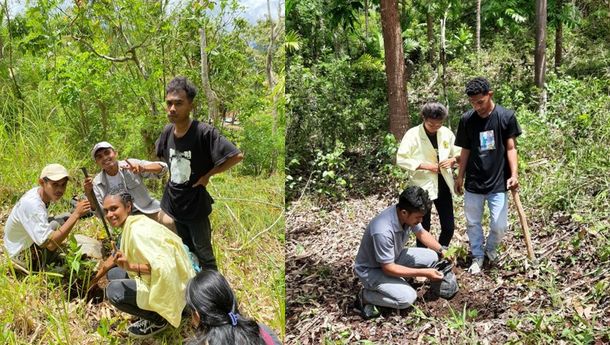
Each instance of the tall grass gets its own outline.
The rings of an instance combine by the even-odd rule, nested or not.
[[[228,171],[213,178],[208,188],[216,202],[211,217],[214,247],[220,271],[226,276],[237,293],[243,314],[248,315],[270,326],[283,337],[285,324],[284,255],[284,176],[257,177],[237,176]],[[0,245],[0,344],[141,344],[126,337],[126,329],[132,316],[119,311],[105,302],[98,305],[87,304],[84,300],[68,298],[68,287],[62,284],[59,278],[45,274],[23,276],[15,273],[2,245]],[[68,141],[68,130],[55,125],[62,122],[55,109],[34,97],[25,101],[16,101],[9,96],[0,101],[0,238],[3,234],[5,223],[11,208],[21,195],[37,184],[38,175],[44,165],[51,163],[60,163],[67,167],[73,177],[62,200],[50,206],[49,213],[54,214],[70,210],[69,197],[83,194],[81,166],[86,166],[91,174],[98,172],[88,153],[89,143]],[[181,327],[165,331],[145,344],[179,344],[195,332],[189,321],[184,319]],[[103,229],[99,220],[92,218],[78,222],[72,232],[103,238]],[[152,194],[159,198],[164,185],[163,181],[147,181]]]
[[[211,218],[215,251],[220,271],[227,277],[237,294],[243,314],[248,315],[270,326],[283,337],[285,324],[284,253],[283,177],[275,175],[269,178],[239,177],[227,174],[213,178],[209,188],[211,193],[216,200]],[[0,258],[0,324],[4,325],[0,330],[0,343],[15,344],[71,344],[132,343],[125,335],[130,316],[115,309],[106,302],[99,305],[90,305],[79,299],[68,300],[66,287],[56,278],[41,274],[22,277],[15,274],[5,254]],[[194,332],[188,320],[183,320],[182,328],[165,331],[153,340],[153,344],[179,344]],[[77,223],[74,232],[101,237],[103,232],[100,222],[94,218]],[[1,234],[9,209],[5,206],[0,211],[2,220]],[[68,206],[65,201],[55,207],[59,210]],[[108,331],[104,332],[103,323],[109,324]]]

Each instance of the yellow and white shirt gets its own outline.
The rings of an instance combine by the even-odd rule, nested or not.
[[[397,165],[406,170],[411,171],[411,180],[410,184],[418,186],[427,191],[431,200],[437,199],[438,195],[438,183],[437,174],[427,170],[417,170],[421,163],[439,164],[439,158],[440,161],[459,156],[461,151],[460,147],[454,145],[455,139],[453,132],[443,125],[436,133],[438,148],[438,158],[437,152],[432,145],[425,131],[424,124],[412,128],[407,131],[402,140],[397,153]],[[454,192],[454,181],[451,169],[442,169],[441,174],[453,194]]]

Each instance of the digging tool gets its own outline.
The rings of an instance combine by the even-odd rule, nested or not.
[[[90,280],[89,285],[87,292],[87,301],[95,298],[99,298],[101,290],[98,283],[103,276],[112,268],[116,266],[114,259],[114,254],[117,250],[114,240],[105,219],[103,210],[94,194],[93,198],[96,209],[96,211],[102,222],[107,235],[110,240],[113,251],[110,257],[105,260],[104,261],[94,277]],[[86,178],[89,178],[86,168],[82,167],[81,169]],[[103,299],[103,294],[101,296]]]
[[[520,200],[519,193],[517,188],[511,190],[515,204],[517,209],[520,222],[522,227],[527,249],[528,257],[530,261],[534,261],[535,257],[531,241],[529,229],[526,216]]]
[[[96,209],[96,212],[102,221],[105,230],[108,238],[109,238],[112,244],[114,252],[116,249],[113,238],[106,223],[103,211],[99,202],[95,196],[93,194],[93,198]],[[86,178],[90,177],[89,176],[85,167],[80,168],[83,172]]]

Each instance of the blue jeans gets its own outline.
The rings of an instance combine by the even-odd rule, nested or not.
[[[492,260],[497,259],[497,247],[503,238],[508,225],[508,194],[505,192],[500,193],[480,194],[465,191],[464,198],[464,211],[467,223],[467,233],[472,253],[475,258],[483,258],[485,254]],[[486,201],[490,212],[490,230],[486,242],[483,231],[482,224],[482,218],[484,210],[484,205]]]

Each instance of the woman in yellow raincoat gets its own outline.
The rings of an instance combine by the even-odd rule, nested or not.
[[[187,281],[195,275],[192,263],[180,237],[167,228],[144,215],[131,215],[132,202],[129,193],[109,194],[104,198],[103,207],[106,218],[113,227],[123,228],[119,250],[114,255],[117,266],[107,273],[109,284],[106,289],[106,295],[110,303],[122,311],[141,318],[128,327],[129,335],[136,337],[147,337],[162,331],[170,324],[177,328],[180,324],[183,310],[185,306],[185,292]]]

